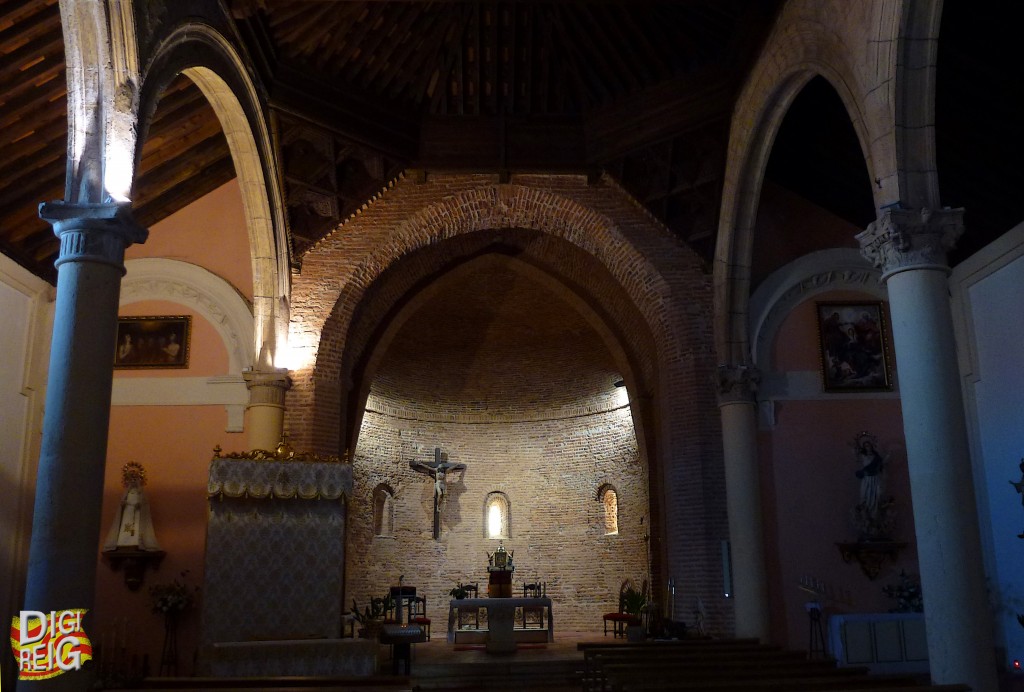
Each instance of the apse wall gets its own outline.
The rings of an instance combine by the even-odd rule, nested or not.
[[[416,310],[391,341],[374,376],[353,461],[355,487],[350,508],[346,598],[364,605],[369,596],[381,595],[402,576],[427,598],[428,612],[440,631],[447,617],[450,589],[461,581],[487,586],[487,554],[497,549],[499,539],[486,537],[486,504],[492,493],[501,493],[508,502],[509,518],[505,546],[515,557],[514,591],[521,594],[523,582],[546,581],[560,631],[600,629],[603,613],[617,608],[618,587],[626,577],[641,581],[647,576],[648,475],[646,461],[640,458],[625,388],[614,386],[621,377],[603,340],[565,300],[554,292],[513,271],[489,263],[478,272],[467,272]],[[410,462],[432,461],[435,447],[466,469],[449,471],[439,541],[432,538],[434,482],[410,467]],[[618,533],[607,534],[603,494],[610,486],[616,494]],[[389,515],[383,523],[374,506],[374,491],[390,493]]]

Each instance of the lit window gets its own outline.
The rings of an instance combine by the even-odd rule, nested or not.
[[[487,497],[485,505],[485,534],[488,539],[507,539],[509,535],[509,501],[503,492],[492,492]]]
[[[618,534],[617,507],[617,492],[611,485],[605,485],[599,491],[599,498],[603,506],[605,535],[614,535]]]
[[[394,528],[394,499],[392,490],[387,486],[382,484],[375,489],[373,495],[373,527],[375,536],[392,536]]]

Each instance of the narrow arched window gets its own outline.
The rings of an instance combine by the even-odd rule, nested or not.
[[[618,534],[618,517],[617,494],[616,490],[610,485],[605,485],[599,490],[598,497],[603,506],[605,535],[614,535]]]
[[[484,508],[484,515],[485,537],[491,539],[509,539],[510,525],[510,506],[507,496],[500,492],[491,492],[487,497]]]
[[[385,483],[376,487],[373,494],[373,527],[375,536],[393,536],[394,526],[394,498],[393,491]]]

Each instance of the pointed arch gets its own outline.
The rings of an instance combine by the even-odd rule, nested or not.
[[[208,100],[220,122],[229,146],[239,183],[250,246],[253,280],[254,356],[258,361],[249,365],[274,365],[275,358],[285,350],[288,323],[290,250],[285,226],[283,194],[280,185],[281,178],[264,106],[239,54],[230,41],[207,23],[191,22],[177,27],[158,45],[144,73],[140,112],[140,131],[144,135],[162,92],[176,74],[183,73],[192,80]],[[142,155],[138,145],[136,159]]]

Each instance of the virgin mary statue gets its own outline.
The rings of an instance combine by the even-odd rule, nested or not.
[[[104,541],[103,550],[131,549],[147,551],[159,551],[160,547],[157,541],[153,527],[149,505],[144,493],[145,471],[141,464],[133,461],[126,463],[122,469],[122,482],[125,489],[122,495],[117,514]]]

